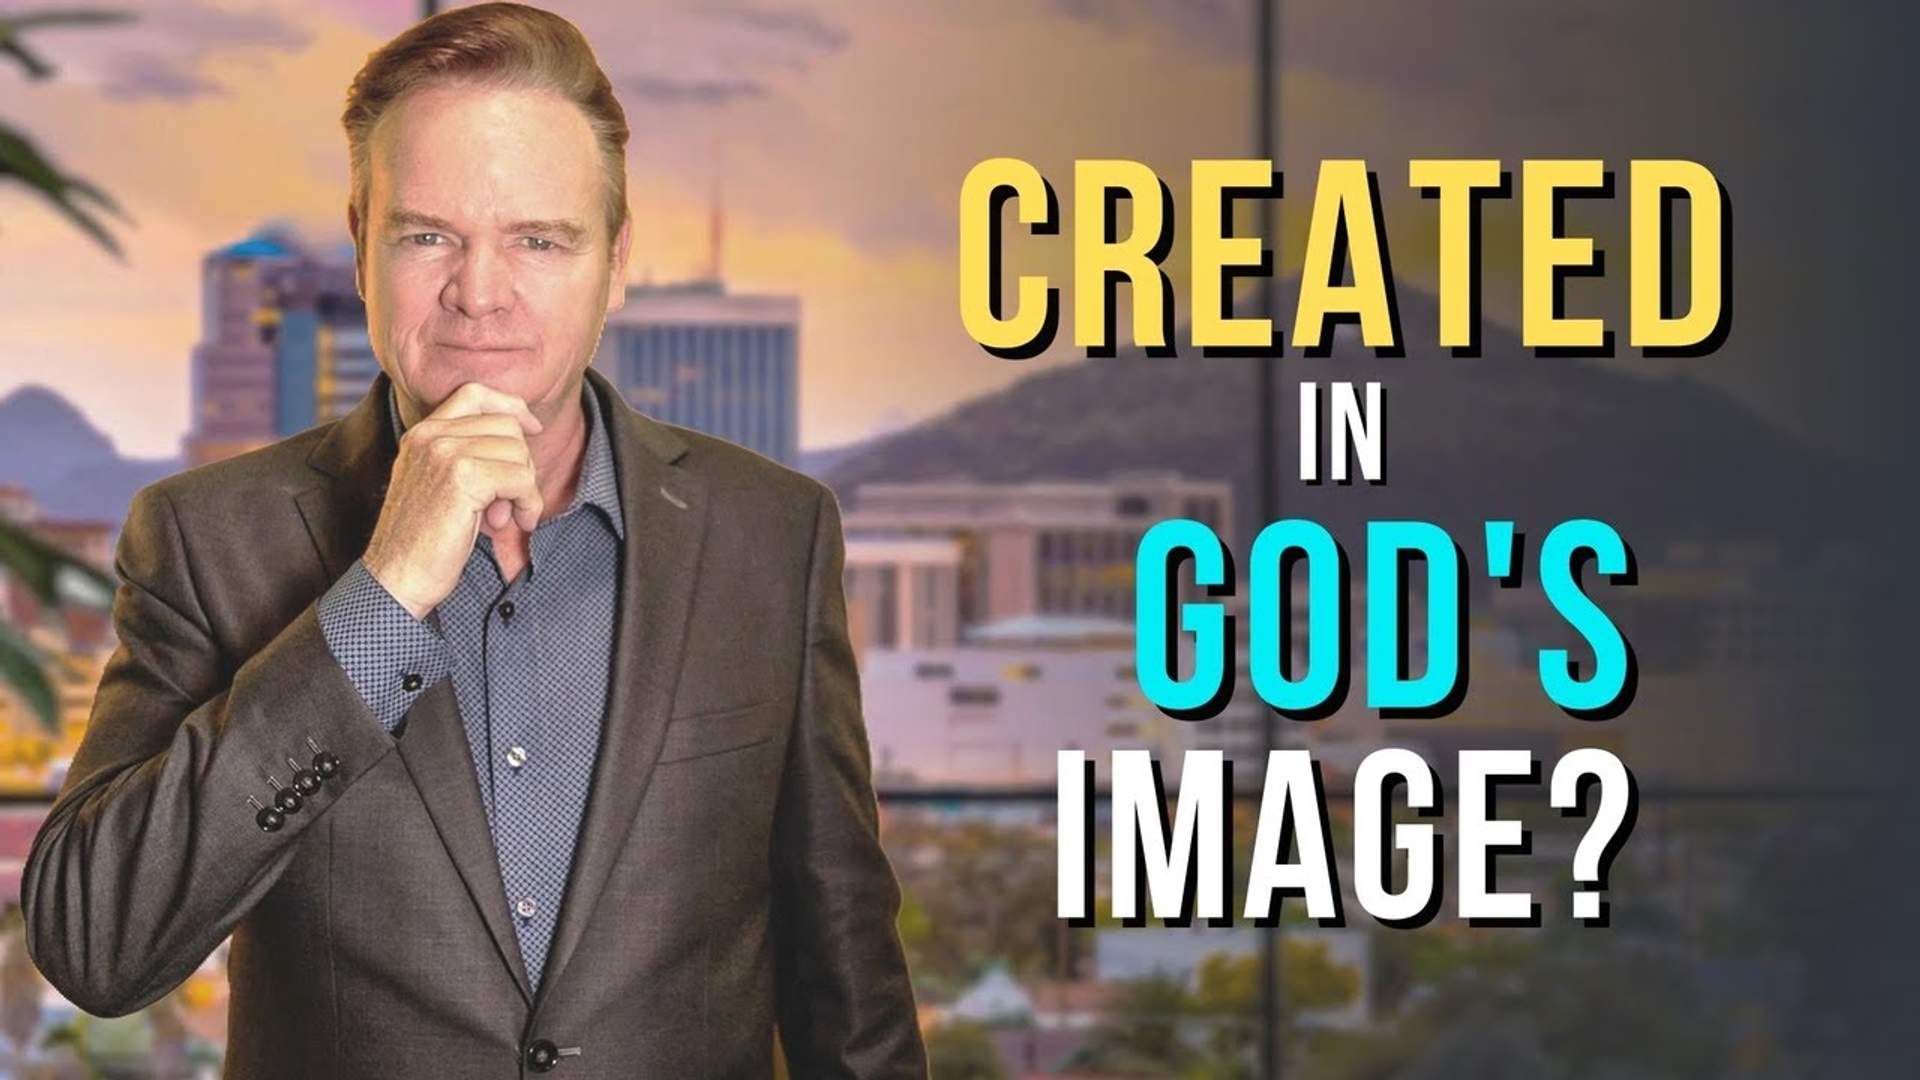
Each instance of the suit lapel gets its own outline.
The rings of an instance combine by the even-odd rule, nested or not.
[[[508,916],[510,910],[468,742],[458,709],[451,678],[438,682],[410,708],[398,750],[421,795],[438,832],[500,954],[525,999],[531,1004],[533,995],[518,941]]]
[[[300,492],[295,498],[330,585],[363,553],[379,514],[397,447],[387,416],[387,376],[382,372],[364,398],[321,439],[308,457],[309,465],[332,480]]]
[[[566,894],[542,979],[542,994],[557,982],[580,940],[634,822],[663,743],[678,680],[708,514],[708,491],[698,476],[672,465],[686,450],[686,444],[665,427],[633,410],[598,372],[588,368],[587,381],[600,396],[613,438],[625,537],[608,704],[588,802]]]

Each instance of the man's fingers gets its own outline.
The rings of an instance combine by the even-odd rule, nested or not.
[[[454,417],[430,417],[422,419],[404,433],[403,438],[422,440],[432,439],[447,435],[498,435],[524,439],[526,434],[523,424],[516,416],[498,412],[484,412]]]
[[[495,505],[507,505],[510,510],[510,515],[523,532],[530,534],[534,531],[538,524],[541,511],[536,507],[524,506],[517,503],[503,503]]]
[[[512,502],[505,500],[496,500],[486,508],[485,517],[489,528],[496,530],[503,528],[508,520],[514,516],[514,508]]]
[[[429,417],[436,419],[451,419],[483,413],[501,413],[515,417],[527,434],[539,433],[543,426],[523,399],[492,388],[478,382],[469,382],[456,389]]]
[[[477,510],[487,513],[498,499],[512,503],[514,517],[530,532],[533,526],[526,522],[537,524],[543,505],[532,467],[524,463],[500,461],[470,456],[455,463],[454,481],[468,497]]]
[[[471,457],[494,461],[532,465],[531,454],[524,440],[516,431],[514,435],[479,435],[468,437],[445,435],[436,438],[429,453],[444,454],[450,458]]]

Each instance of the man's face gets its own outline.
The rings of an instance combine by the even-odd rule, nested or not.
[[[466,382],[476,381],[525,399],[543,419],[551,419],[570,400],[597,347],[606,314],[623,302],[629,227],[624,225],[611,245],[607,238],[601,158],[588,121],[576,106],[556,94],[447,84],[420,88],[398,99],[375,126],[369,141],[367,217],[357,259],[372,344],[382,367],[422,415]],[[361,225],[350,206],[349,228]]]

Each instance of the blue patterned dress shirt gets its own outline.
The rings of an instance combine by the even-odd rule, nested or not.
[[[486,533],[479,534],[456,588],[425,620],[416,620],[357,560],[319,600],[317,614],[328,646],[382,726],[400,737],[405,713],[420,694],[450,675],[472,755],[525,968],[537,991],[569,873],[605,718],[624,528],[608,428],[591,387],[582,387],[589,432],[575,497],[565,511],[539,523],[530,538],[527,566],[513,582],[504,582]],[[388,408],[396,439],[403,428],[390,391]]]

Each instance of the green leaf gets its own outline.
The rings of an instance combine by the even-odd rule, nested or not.
[[[82,205],[84,200],[124,221],[130,220],[118,203],[89,181],[63,173],[26,135],[0,124],[0,182],[12,177],[42,196],[116,258],[124,260],[122,248],[91,207]],[[80,8],[0,14],[0,60],[9,59],[19,63],[30,79],[42,80],[51,77],[55,70],[52,64],[27,47],[23,39],[27,31],[50,27],[96,25],[126,22],[136,18],[132,13],[108,9]]]
[[[50,607],[61,607],[70,602],[103,609],[110,607],[116,583],[112,577],[84,562],[70,556],[16,524],[0,518],[0,571],[6,571],[24,582],[40,601]]]
[[[57,698],[52,685],[46,676],[42,658],[37,650],[6,623],[0,622],[0,687],[10,688],[35,715],[45,729],[51,734],[58,734],[60,727]]]
[[[55,70],[52,65],[28,49],[20,39],[23,31],[48,26],[93,25],[131,21],[135,16],[129,12],[97,9],[69,9],[15,13],[0,15],[0,54],[12,58],[22,66],[29,78],[38,80],[51,77]]]
[[[67,218],[93,238],[117,258],[124,258],[121,247],[94,213],[79,203],[81,199],[90,200],[122,220],[129,220],[119,206],[90,182],[61,173],[25,135],[0,124],[0,180],[14,178],[52,202]]]

